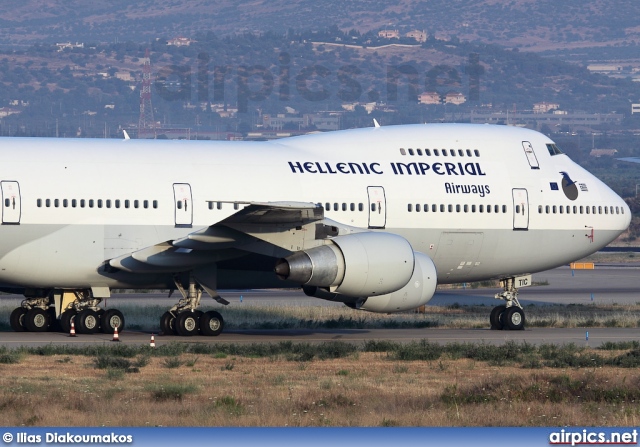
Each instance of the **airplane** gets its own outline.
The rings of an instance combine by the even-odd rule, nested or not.
[[[408,311],[424,305],[433,297],[437,285],[499,279],[503,290],[494,297],[505,302],[493,308],[488,319],[492,329],[524,330],[526,317],[518,298],[518,290],[531,284],[531,274],[563,265],[598,251],[627,230],[632,214],[624,201],[597,178],[570,160],[549,137],[525,128],[476,124],[423,124],[373,127],[291,137],[269,141],[197,141],[102,139],[1,138],[0,191],[2,198],[2,224],[0,228],[0,291],[24,294],[25,300],[10,314],[11,327],[16,331],[70,330],[72,323],[79,333],[123,331],[126,318],[118,309],[103,310],[99,304],[115,289],[167,289],[180,292],[180,299],[161,317],[160,328],[164,334],[218,336],[225,323],[220,312],[198,310],[204,292],[222,305],[229,304],[218,292],[225,289],[300,288],[309,296],[342,303],[356,310],[387,313]]]

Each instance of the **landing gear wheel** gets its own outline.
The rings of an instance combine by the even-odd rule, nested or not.
[[[100,317],[101,327],[102,332],[106,334],[113,334],[117,326],[119,333],[123,332],[125,326],[125,322],[123,314],[119,310],[115,309],[111,309],[104,311]]]
[[[492,330],[503,330],[503,324],[501,320],[501,316],[506,309],[506,305],[500,305],[493,308],[490,315],[490,322]]]
[[[75,326],[78,333],[85,334],[91,334],[99,331],[100,327],[100,320],[97,313],[91,309],[83,309],[75,318]]]
[[[24,317],[28,310],[22,307],[18,307],[11,312],[10,319],[10,324],[12,329],[16,332],[23,332],[27,330],[24,325]]]
[[[175,324],[176,318],[170,312],[166,312],[161,316],[160,327],[161,331],[163,335],[176,335],[177,333],[175,329]]]
[[[201,316],[199,321],[200,331],[203,335],[210,336],[218,336],[222,332],[224,325],[224,321],[222,317],[219,312],[213,311],[208,311]]]
[[[75,326],[75,318],[78,313],[74,310],[66,310],[61,314],[60,319],[60,324],[61,332],[66,333],[70,333],[71,327],[71,322],[74,321]]]
[[[513,330],[523,330],[525,322],[525,316],[523,310],[518,307],[513,307],[506,309],[502,315],[502,322],[504,327]]]
[[[197,335],[199,328],[199,316],[197,312],[185,311],[177,315],[175,322],[175,327],[178,335],[185,336],[190,336]]]
[[[58,332],[61,330],[60,327],[60,323],[56,316],[56,311],[54,307],[48,307],[47,311],[49,318],[49,324],[48,331],[54,332]]]
[[[49,315],[47,311],[40,308],[32,308],[25,314],[23,322],[25,327],[28,331],[35,332],[43,332],[47,331],[50,322]]]

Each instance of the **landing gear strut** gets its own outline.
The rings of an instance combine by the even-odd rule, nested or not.
[[[518,291],[515,287],[514,282],[515,278],[511,277],[500,281],[504,291],[495,295],[496,299],[506,300],[506,304],[494,307],[490,315],[491,330],[524,330],[525,320],[525,316],[524,311],[517,298]]]
[[[161,332],[166,335],[170,335],[191,336],[200,334],[210,336],[216,336],[220,334],[224,327],[224,321],[220,313],[213,311],[204,312],[197,310],[201,300],[203,289],[190,274],[188,290],[185,289],[177,278],[174,278],[174,282],[182,297],[172,308],[163,314],[160,321]],[[217,296],[215,293],[214,299],[218,298],[218,302],[226,302]],[[208,290],[209,293],[213,292]]]

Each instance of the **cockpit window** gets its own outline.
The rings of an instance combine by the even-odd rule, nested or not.
[[[562,154],[564,153],[554,144],[546,144],[546,146],[548,150],[550,155],[552,156]]]

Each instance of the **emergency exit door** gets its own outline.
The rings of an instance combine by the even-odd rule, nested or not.
[[[386,202],[384,188],[380,186],[368,186],[369,210],[369,228],[382,229],[386,227]]]
[[[529,214],[528,193],[526,189],[518,188],[513,188],[513,230],[528,230]]]
[[[192,194],[190,185],[185,183],[173,183],[174,195],[174,200],[175,222],[176,227],[192,227],[193,215]]]
[[[2,224],[19,224],[21,216],[21,199],[19,185],[17,181],[0,181],[0,187],[2,195]]]

